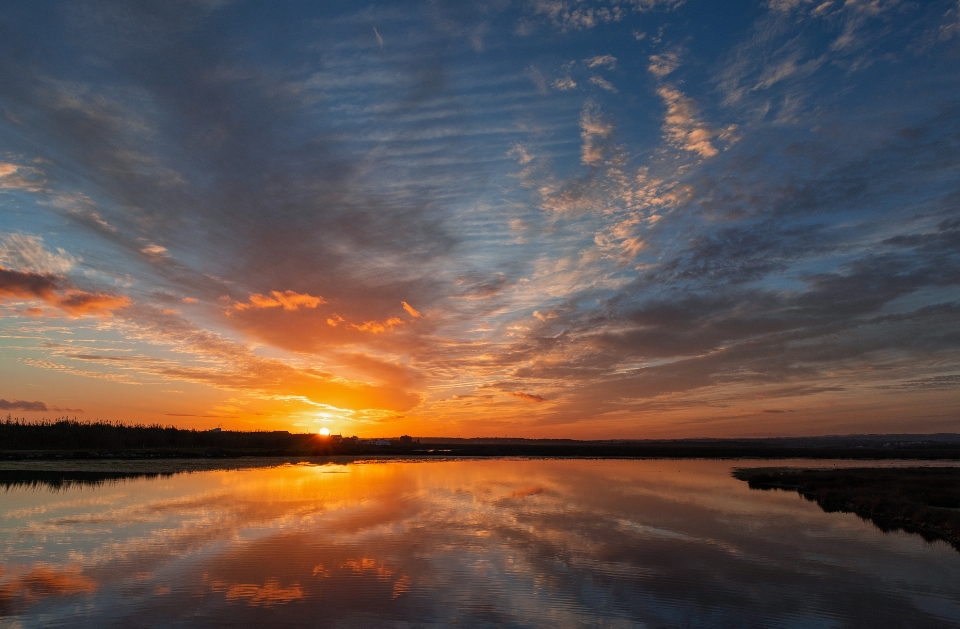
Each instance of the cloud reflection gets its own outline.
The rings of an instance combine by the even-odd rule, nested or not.
[[[321,621],[324,626],[546,625],[699,627],[829,623],[848,627],[875,620],[889,626],[948,626],[960,620],[960,609],[955,609],[957,561],[953,550],[902,534],[885,535],[855,517],[824,513],[795,496],[751,492],[730,476],[728,463],[680,461],[453,461],[285,467],[245,471],[197,473],[67,492],[98,492],[108,502],[82,502],[17,490],[9,493],[11,508],[0,514],[7,572],[0,577],[9,617],[29,625],[42,616],[49,626],[98,626],[139,622],[193,626],[250,626]],[[42,510],[23,508],[28,503],[50,503]],[[79,616],[74,605],[82,599],[85,611]]]

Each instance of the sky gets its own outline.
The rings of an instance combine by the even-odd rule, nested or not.
[[[378,4],[236,0],[11,0],[0,5],[0,413],[32,420],[59,417],[223,429],[317,431],[362,435],[559,437],[586,439],[960,432],[960,4],[953,0],[777,0],[721,3],[704,0],[574,0],[402,1]]]

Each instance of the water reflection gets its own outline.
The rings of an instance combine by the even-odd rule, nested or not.
[[[489,460],[282,467],[143,478],[97,486],[72,485],[55,493],[19,486],[0,494],[0,627],[265,626],[376,627],[404,626],[580,627],[960,626],[960,556],[943,543],[930,544],[904,534],[884,534],[850,514],[827,514],[795,494],[754,492],[730,476],[730,463],[711,461]]]
[[[24,488],[44,488],[57,491],[74,487],[91,486],[96,487],[115,482],[140,478],[157,478],[163,476],[171,476],[173,473],[145,473],[75,470],[62,471],[58,470],[0,470],[0,488],[6,490]]]

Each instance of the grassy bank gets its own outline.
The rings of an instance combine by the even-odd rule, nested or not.
[[[822,470],[776,469],[767,468],[735,470],[734,477],[747,482],[752,489],[796,491],[808,500],[816,502],[824,511],[854,513],[885,531],[901,530],[920,535],[928,541],[945,540],[960,552],[960,468],[927,467],[923,468],[855,468]]]

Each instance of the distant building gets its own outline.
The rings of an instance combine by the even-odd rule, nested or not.
[[[207,432],[218,433],[222,431],[222,428],[220,427],[216,427],[211,429]]]
[[[391,441],[387,439],[376,439],[371,442],[371,444],[377,446],[389,446],[391,445]]]

